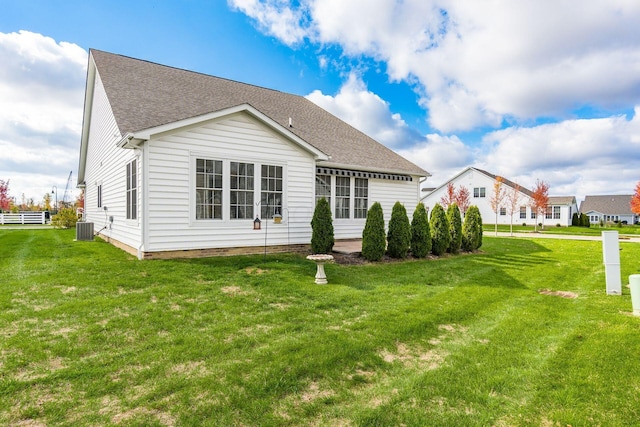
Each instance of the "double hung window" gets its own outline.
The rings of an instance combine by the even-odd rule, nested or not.
[[[134,160],[126,165],[126,219],[131,220],[137,219],[137,162],[138,161]]]

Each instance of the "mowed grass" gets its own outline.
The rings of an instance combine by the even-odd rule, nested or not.
[[[142,262],[104,242],[73,242],[74,230],[0,230],[0,425],[54,425],[373,426],[593,426],[630,426],[640,421],[640,318],[631,316],[629,289],[621,296],[606,296],[600,242],[485,237],[481,253],[427,260],[363,265],[327,265],[328,285],[314,285],[315,265],[299,255],[278,255]],[[624,284],[629,274],[640,273],[640,244],[622,243],[621,261]]]

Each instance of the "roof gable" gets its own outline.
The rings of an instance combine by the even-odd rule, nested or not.
[[[92,49],[89,61],[93,62],[104,87],[119,129],[123,136],[175,123],[244,105],[248,105],[263,116],[291,134],[292,138],[302,141],[325,155],[327,164],[360,169],[429,176],[426,171],[326,111],[304,97],[190,71],[179,69]]]
[[[453,182],[467,173],[471,171],[475,171],[483,175],[493,181],[495,181],[498,176],[490,173],[486,171],[472,167],[468,167],[447,181],[443,184],[433,190],[430,194],[434,193],[443,188],[447,186],[448,184]],[[528,189],[502,177],[503,181],[503,184],[511,188],[516,189],[516,188],[523,194],[528,197],[532,197],[533,193]],[[421,197],[424,199],[430,195],[428,195]]]

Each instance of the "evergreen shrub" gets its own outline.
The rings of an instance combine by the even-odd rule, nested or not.
[[[459,253],[461,247],[462,239],[462,223],[461,214],[459,209],[456,203],[451,203],[447,209],[446,215],[449,222],[449,229],[451,238],[448,249],[448,252],[455,254]]]
[[[379,202],[375,202],[368,211],[362,237],[362,254],[364,258],[370,261],[379,261],[384,256],[386,248],[386,241],[384,221],[384,217],[382,207]]]
[[[392,208],[392,213],[388,228],[387,241],[387,251],[392,258],[406,258],[411,242],[411,226],[404,205],[397,201]]]
[[[325,198],[321,198],[317,203],[315,208],[313,217],[311,222],[312,230],[311,249],[314,254],[330,254],[335,243],[334,234],[334,229],[332,223],[332,218],[329,203]]]
[[[474,205],[469,208],[466,214],[463,226],[462,235],[462,249],[465,251],[473,251],[478,249],[482,244],[482,235],[483,231],[482,224],[482,219],[478,207]]]
[[[432,240],[432,248],[431,250],[434,255],[438,256],[446,252],[449,246],[451,237],[449,228],[449,224],[443,207],[439,204],[436,203],[431,213],[430,222],[430,228]]]
[[[418,203],[414,211],[411,224],[411,251],[414,257],[423,258],[429,254],[431,250],[431,237],[428,216],[423,203]]]

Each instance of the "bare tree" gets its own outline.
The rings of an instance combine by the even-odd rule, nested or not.
[[[504,181],[503,177],[497,176],[494,183],[493,190],[493,194],[490,200],[491,207],[495,214],[495,234],[497,237],[498,214],[504,200],[506,194],[505,193],[503,185]]]
[[[521,189],[520,185],[516,183],[515,185],[511,186],[507,192],[506,198],[507,206],[507,211],[510,216],[510,235],[513,236],[513,217],[519,207],[521,196]]]

